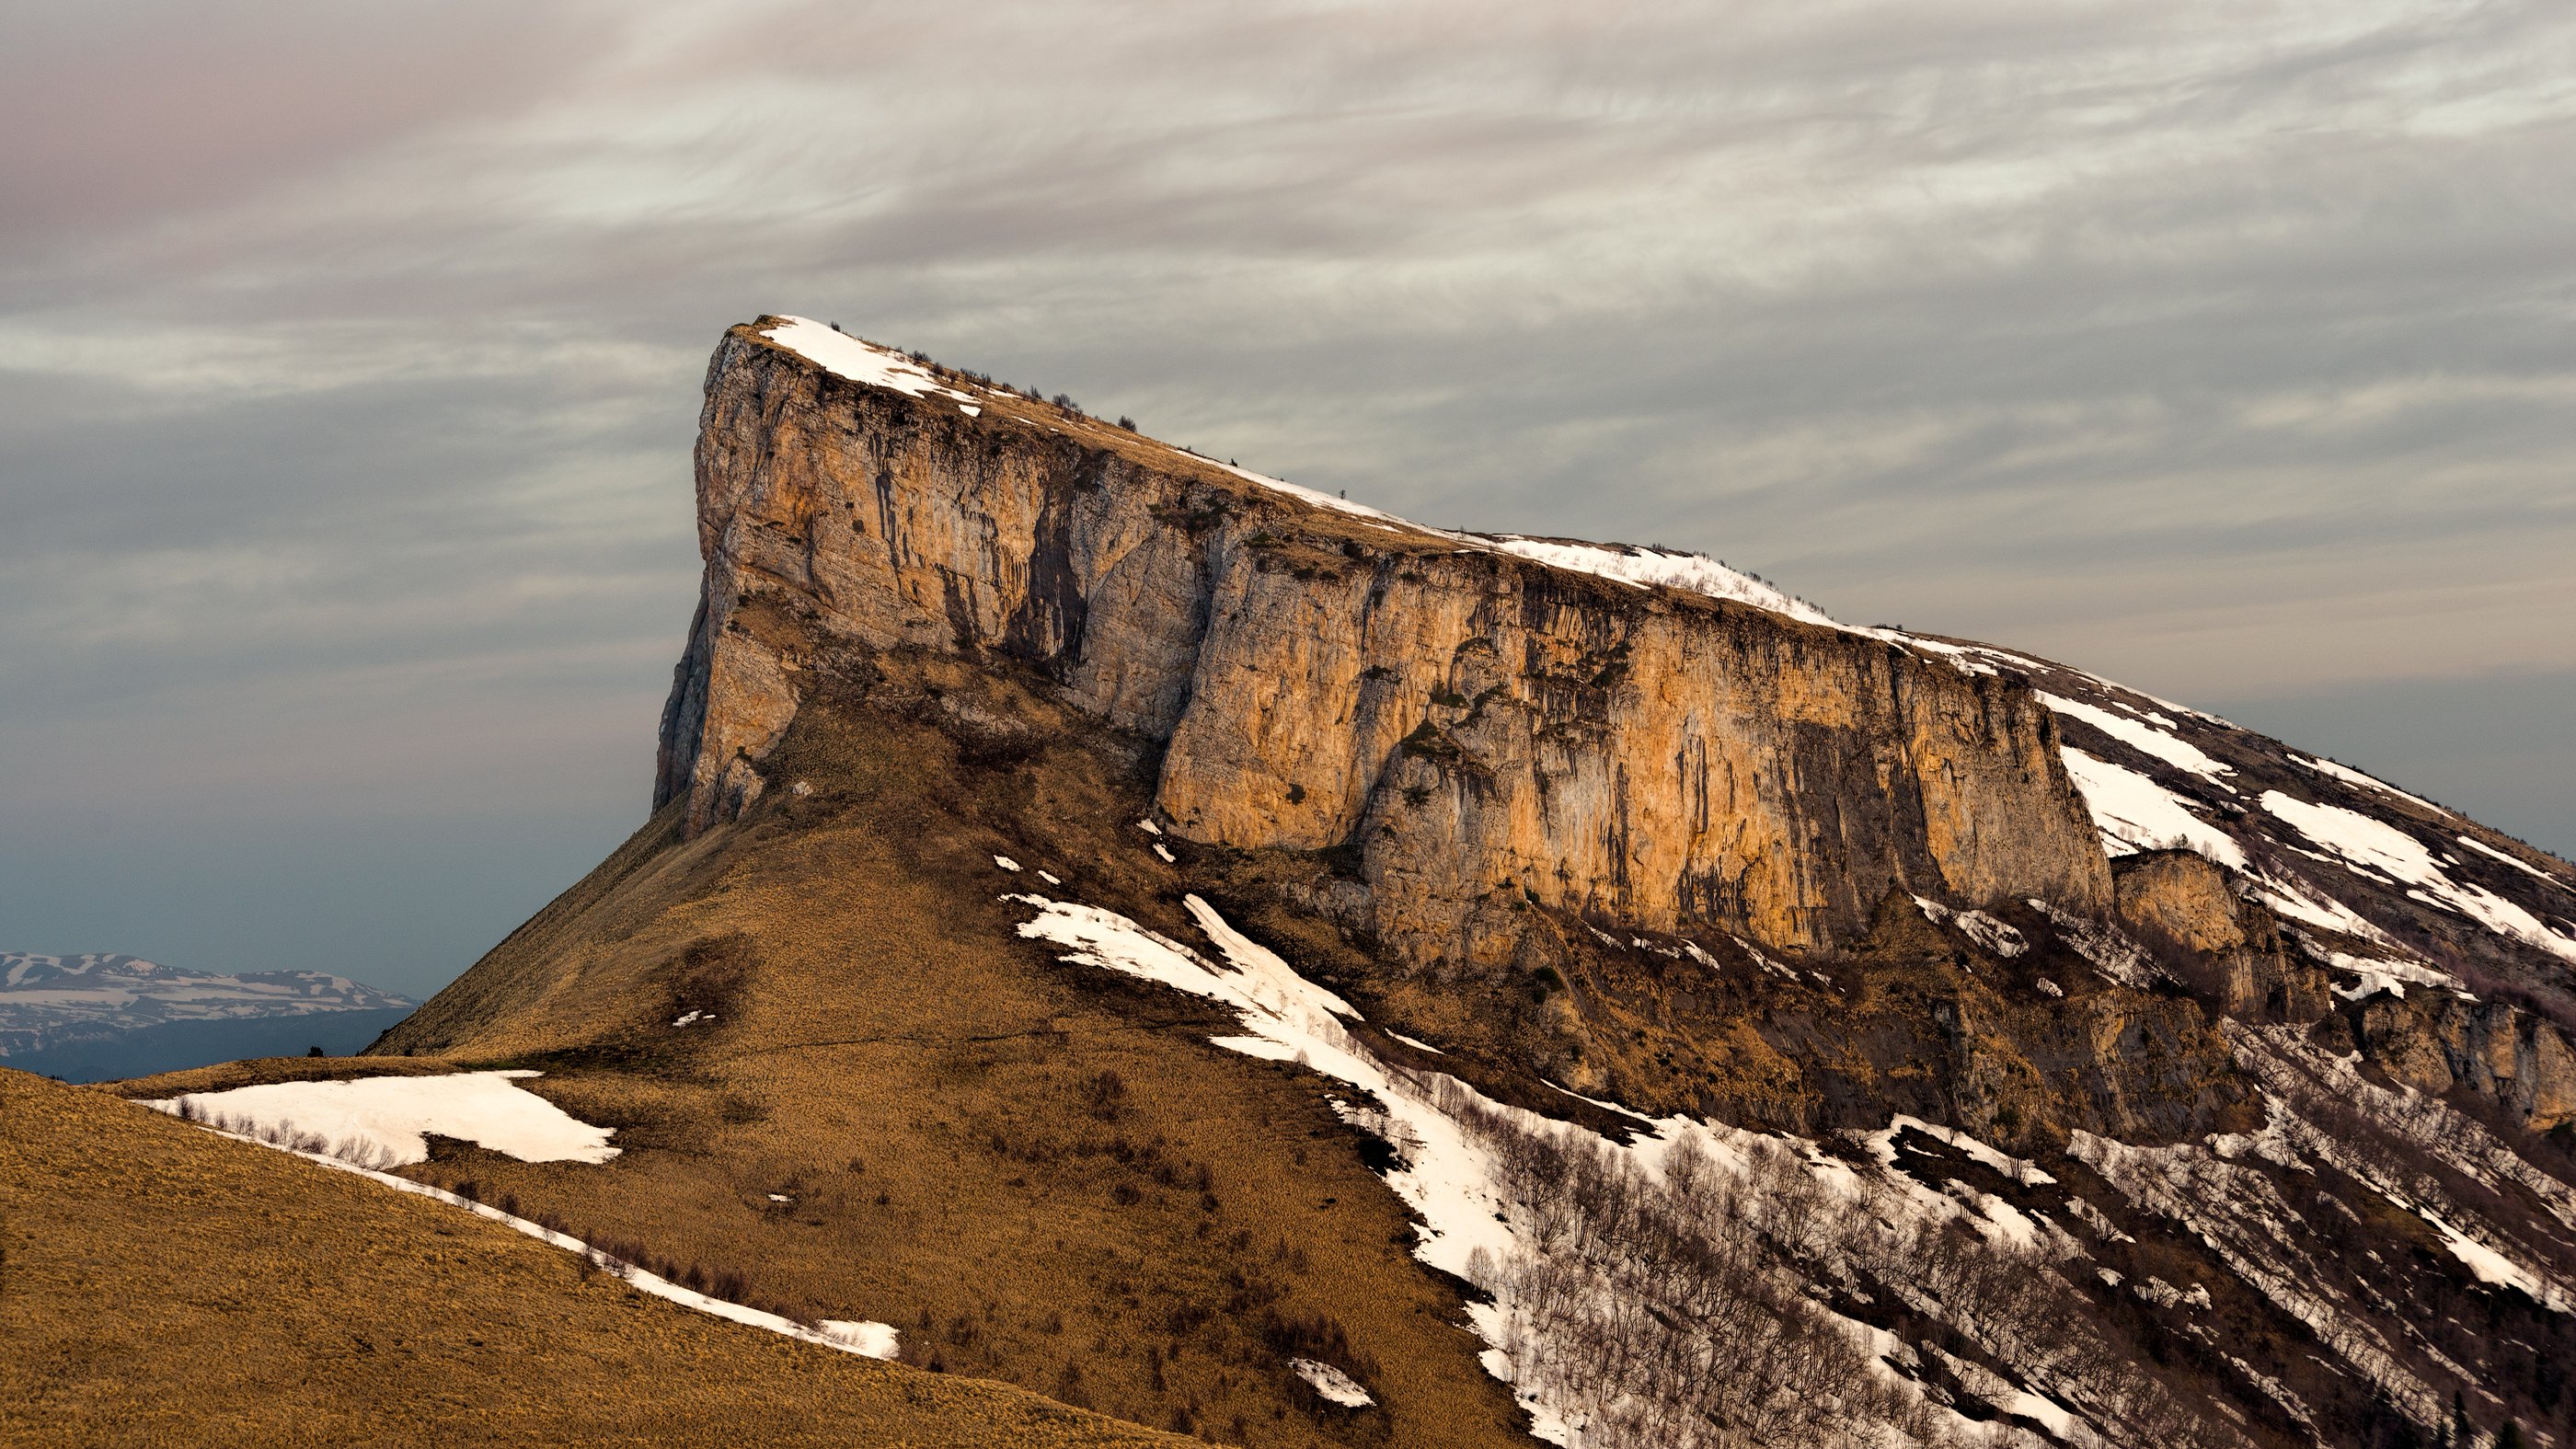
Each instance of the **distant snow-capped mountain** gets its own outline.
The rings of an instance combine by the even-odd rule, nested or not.
[[[165,965],[123,954],[89,953],[63,956],[0,951],[0,1059],[23,1056],[79,1042],[98,1041],[169,1023],[228,1021],[407,1008],[417,1003],[336,975],[307,971],[277,971],[224,975]]]

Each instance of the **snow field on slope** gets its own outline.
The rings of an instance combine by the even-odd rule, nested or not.
[[[2027,942],[2016,928],[1982,911],[1972,910],[1954,910],[1919,895],[1912,898],[1927,919],[1936,924],[1952,924],[1986,950],[2008,959],[2022,954],[2027,948]]]
[[[2068,1154],[2086,1163],[2122,1193],[2134,1207],[2173,1222],[2200,1240],[2238,1277],[2288,1315],[2306,1325],[2332,1351],[2428,1423],[2442,1406],[2430,1387],[2406,1367],[2399,1351],[2376,1327],[2354,1315],[2326,1268],[2309,1257],[2302,1244],[2314,1237],[2260,1170],[2224,1159],[2205,1144],[2188,1142],[2160,1148],[2132,1146],[2079,1130],[2070,1135]]]
[[[2070,777],[2105,839],[2121,846],[2120,855],[2132,850],[2165,848],[2179,843],[2225,865],[2244,871],[2249,863],[2237,841],[2188,809],[2180,798],[2143,775],[2068,746],[2059,751]]]
[[[516,1083],[541,1073],[517,1070],[429,1076],[384,1076],[341,1081],[280,1082],[150,1101],[144,1105],[255,1137],[265,1132],[316,1135],[343,1151],[394,1167],[427,1160],[426,1133],[469,1141],[523,1161],[604,1163],[619,1154],[607,1141],[616,1129],[585,1124]]]
[[[2342,952],[2324,952],[2324,959],[2331,970],[2351,973],[2359,979],[2352,988],[2330,987],[2343,1000],[2358,1000],[2383,989],[2403,999],[2408,985],[2421,985],[2449,991],[2470,999],[2460,978],[2421,963],[2399,959],[2358,956]]]
[[[832,373],[857,382],[924,398],[936,396],[956,401],[969,417],[978,415],[980,398],[937,382],[927,370],[899,352],[875,346],[811,319],[789,316],[779,325],[763,330],[760,334]]]
[[[2412,795],[2362,772],[2322,758],[2310,758],[2289,751],[2288,758],[2295,764],[2350,784],[2359,786],[2411,802],[2437,814],[2447,815],[2451,813],[2422,798]]]
[[[2201,1239],[2241,1279],[2312,1330],[2325,1345],[2430,1425],[2445,1413],[2444,1399],[2407,1366],[2404,1348],[2361,1314],[2370,1306],[2346,1293],[2332,1264],[2309,1256],[2321,1241],[2249,1158],[2297,1174],[2325,1164],[2424,1221],[2473,1278],[2521,1289],[2555,1311],[2570,1310],[2566,1290],[2496,1245],[2513,1241],[2501,1228],[2447,1198],[2437,1179],[2386,1155],[2347,1125],[2331,1132],[2311,1119],[2364,1124],[2494,1192],[2512,1183],[2560,1225],[2576,1224],[2576,1191],[2538,1171],[2480,1125],[2412,1088],[2379,1086],[2360,1075],[2357,1056],[2343,1057],[2307,1041],[2298,1027],[2251,1027],[2231,1021],[2223,1025],[2237,1063],[2260,1087],[2267,1117],[2260,1131],[2150,1148],[2126,1145],[2077,1131],[2070,1154],[2092,1165],[2137,1207],[2165,1217]],[[2435,1362],[2468,1377],[2467,1372],[2418,1341]],[[2295,1400],[2274,1394],[2304,1419]]]
[[[2576,887],[2511,855],[2488,846],[2466,836],[2462,835],[2453,837],[2463,846],[2493,858],[2522,872],[2571,894],[2576,894]]]
[[[1638,547],[1540,540],[1514,535],[1483,535],[1494,549],[1564,569],[1592,574],[1641,587],[1663,586],[1745,604],[1810,623],[1838,628],[1842,626],[1811,604],[1705,556]]]
[[[2111,855],[2179,846],[2193,850],[2253,882],[2263,902],[2283,916],[2395,948],[2395,943],[2373,923],[2303,881],[2278,879],[2253,867],[2235,838],[2191,811],[2182,799],[2145,776],[2067,745],[2060,747],[2061,758]],[[2141,983],[2106,965],[2105,972],[2134,986]],[[2442,983],[2456,985],[2451,977],[2441,976]]]
[[[2576,940],[2557,934],[2523,908],[2472,883],[2451,881],[2421,841],[2389,825],[2343,807],[2303,802],[2276,790],[2264,792],[2261,808],[2290,824],[2308,839],[2354,865],[2419,889],[2408,892],[2418,900],[2452,909],[2500,933],[2576,962]]]
[[[1210,1042],[1256,1058],[1298,1062],[1371,1095],[1383,1110],[1336,1103],[1343,1116],[1395,1144],[1401,1165],[1384,1175],[1392,1190],[1419,1215],[1415,1256],[1463,1279],[1513,1255],[1537,1251],[1522,1212],[1498,1190],[1504,1175],[1489,1145],[1435,1100],[1442,1097],[1525,1130],[1616,1157],[1656,1182],[1680,1145],[1742,1178],[1752,1172],[1751,1154],[1787,1149],[1829,1196],[1905,1222],[1965,1220],[1989,1241],[2056,1253],[2083,1252],[2055,1223],[2039,1223],[2000,1199],[1957,1186],[1946,1195],[1901,1172],[1862,1174],[1802,1139],[1777,1138],[1679,1117],[1656,1120],[1613,1107],[1648,1128],[1628,1144],[1489,1099],[1465,1082],[1440,1072],[1390,1072],[1343,1023],[1360,1019],[1348,1004],[1230,926],[1212,906],[1193,894],[1183,903],[1224,960],[1221,966],[1111,910],[1029,894],[1004,896],[1038,911],[1017,934],[1066,949],[1059,959],[1154,981],[1235,1008],[1246,1030]],[[1489,1344],[1484,1367],[1509,1384],[1540,1438],[1562,1445],[1583,1446],[1590,1414],[1541,1383],[1515,1382],[1513,1349],[1526,1353],[1526,1323],[1507,1292],[1469,1306],[1470,1322]],[[1997,1170],[2045,1183],[2047,1174],[1962,1133],[1902,1119],[1877,1137],[1916,1127]],[[1873,1349],[1870,1361],[1882,1379],[1919,1391],[1881,1359],[1911,1351],[1878,1331],[1835,1315],[1834,1322]],[[2007,1405],[2045,1423],[2079,1425],[2075,1415],[2053,1400],[2032,1394]],[[1944,1408],[1939,1413],[1953,1431],[1982,1437],[1990,1432]]]
[[[1288,1366],[1328,1401],[1347,1408],[1359,1408],[1371,1405],[1376,1401],[1358,1382],[1336,1367],[1320,1361],[1306,1358],[1291,1358]]]
[[[308,1151],[218,1127],[209,1127],[216,1135],[290,1154],[320,1166],[360,1176],[402,1193],[430,1198],[504,1225],[554,1247],[581,1254],[638,1291],[725,1320],[861,1356],[880,1359],[894,1359],[899,1347],[899,1331],[887,1324],[862,1320],[824,1320],[814,1326],[692,1290],[605,1254],[581,1240],[484,1203],[323,1152]],[[136,1103],[152,1110],[175,1113],[174,1100]]]
[[[2142,719],[2129,717],[2040,690],[2038,696],[2051,711],[2081,720],[2113,738],[2184,771],[2206,778],[2231,790],[2218,777],[2233,768],[2213,759],[2186,741]]]

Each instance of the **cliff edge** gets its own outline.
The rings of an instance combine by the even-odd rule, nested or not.
[[[1512,955],[1514,908],[1527,901],[1659,932],[1723,931],[1784,948],[1823,947],[1861,935],[1890,890],[1974,906],[2032,894],[2087,913],[2110,905],[2108,863],[2058,757],[2054,717],[2019,680],[1967,672],[1906,642],[1707,592],[1717,566],[1672,554],[1436,531],[1232,467],[797,319],[769,317],[731,329],[710,363],[696,464],[705,591],[664,720],[656,806],[684,798],[691,831],[732,816],[766,787],[760,768],[801,705],[853,647],[1007,659],[1043,675],[1083,712],[1160,748],[1154,803],[1161,826],[1201,844],[1338,853],[1351,869],[1334,913],[1407,961],[1494,963]],[[1652,582],[1656,565],[1698,587]]]

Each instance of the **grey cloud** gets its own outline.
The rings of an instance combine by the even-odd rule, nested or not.
[[[2184,699],[2289,699],[2403,686],[2472,714],[2531,707],[2498,679],[2573,668],[2576,348],[2576,200],[2557,178],[2576,136],[2576,12],[2538,3],[2134,7],[1978,1],[1954,5],[847,6],[99,7],[29,11],[0,67],[0,122],[37,139],[1,161],[0,395],[0,725],[57,763],[0,775],[0,817],[52,821],[185,796],[190,831],[234,813],[448,822],[532,799],[602,835],[640,809],[633,779],[691,596],[687,452],[703,355],[727,322],[796,310],[1142,419],[1156,433],[1438,521],[1705,547],[1842,612],[2018,642]],[[521,901],[457,883],[490,935]],[[2569,742],[2528,747],[2576,778]]]

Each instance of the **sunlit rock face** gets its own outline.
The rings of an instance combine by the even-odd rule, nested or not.
[[[759,766],[813,688],[854,653],[907,648],[1004,659],[1042,674],[1101,722],[1161,746],[1157,807],[1174,834],[1210,845],[1341,852],[1357,885],[1336,910],[1412,962],[1508,960],[1523,902],[1580,910],[1641,930],[1724,930],[1783,947],[1819,947],[1858,935],[1890,888],[1971,904],[2032,895],[2088,912],[2112,901],[2106,859],[2059,760],[2052,716],[2019,681],[1966,672],[1906,644],[1688,590],[1623,582],[1340,504],[958,376],[907,366],[891,353],[838,372],[771,338],[786,325],[767,318],[729,332],[710,365],[697,459],[705,595],[665,718],[657,804],[686,796],[693,830],[730,817],[765,787]]]

